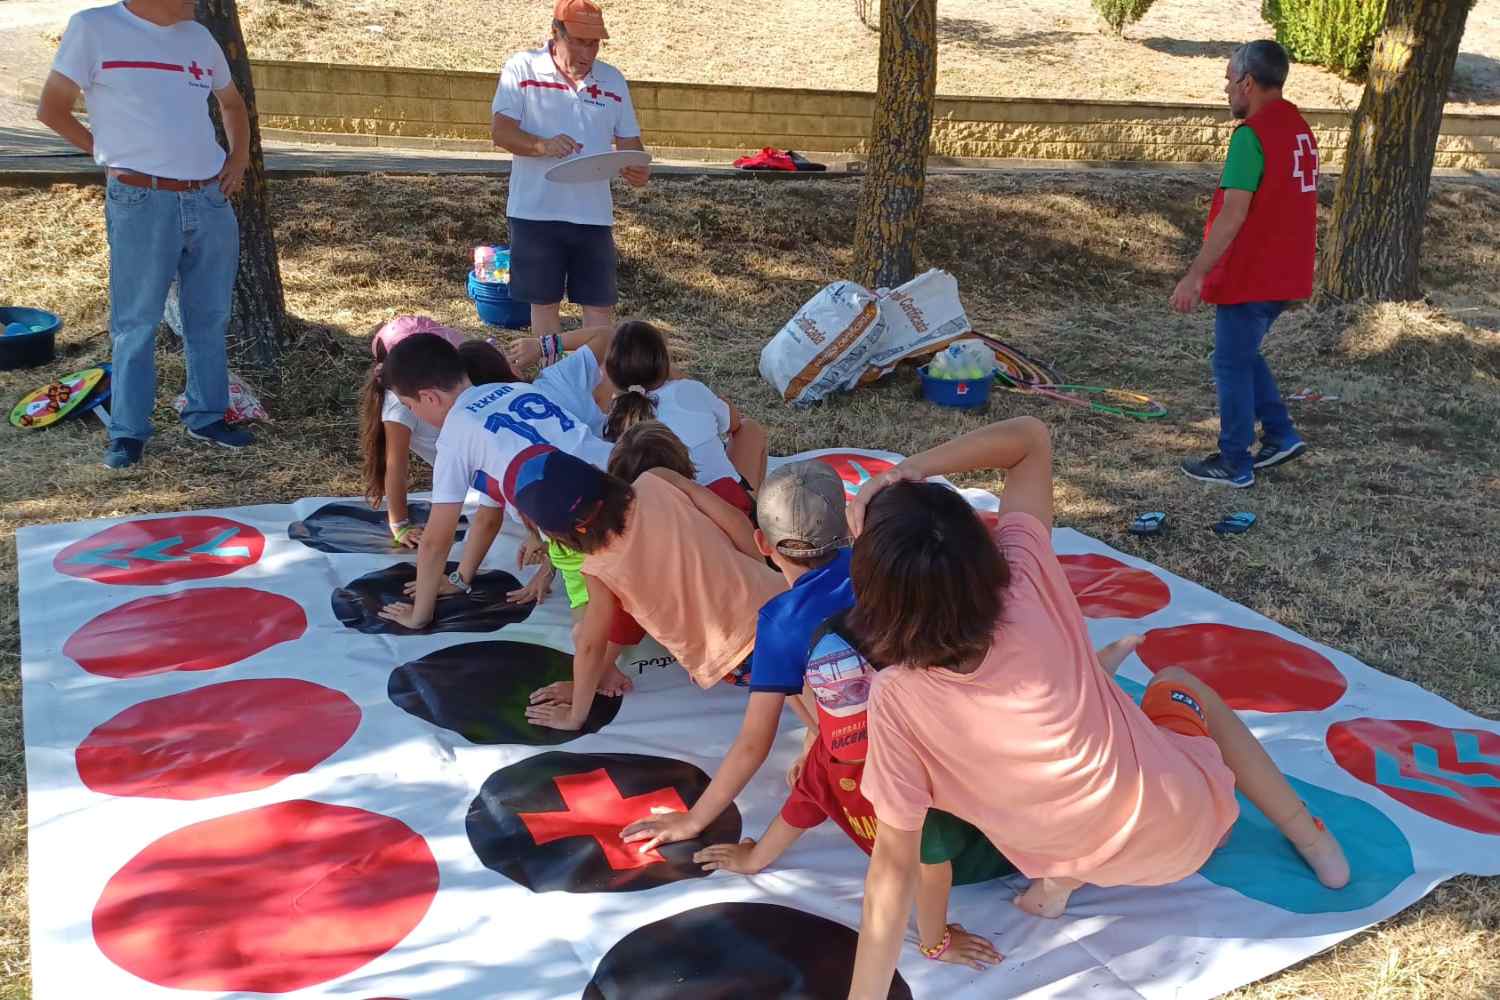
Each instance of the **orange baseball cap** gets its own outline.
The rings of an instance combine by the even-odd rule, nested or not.
[[[569,35],[581,39],[608,39],[609,35],[605,27],[602,11],[598,5],[590,0],[557,0],[553,14],[554,20],[562,22],[565,26]]]

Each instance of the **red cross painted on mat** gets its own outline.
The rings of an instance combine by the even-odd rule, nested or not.
[[[201,80],[206,71],[198,65],[194,59],[188,67],[188,72],[192,75],[195,80]]]
[[[634,846],[623,843],[620,838],[621,828],[636,820],[649,817],[656,806],[685,812],[688,808],[674,788],[665,788],[635,796],[623,797],[605,769],[600,769],[573,775],[558,776],[553,780],[567,808],[562,811],[539,813],[520,813],[519,817],[537,845],[571,837],[588,836],[597,841],[611,869],[620,871],[645,867],[666,860],[655,850],[643,854]]]

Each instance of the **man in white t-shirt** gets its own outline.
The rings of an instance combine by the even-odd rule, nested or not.
[[[112,340],[112,403],[105,466],[116,470],[138,463],[152,430],[150,417],[155,401],[154,342],[172,280],[178,278],[187,371],[184,423],[191,437],[234,449],[253,443],[253,436],[224,422],[229,400],[225,340],[239,255],[238,224],[228,199],[240,189],[249,161],[250,130],[246,106],[232,80],[224,52],[207,29],[194,21],[194,0],[131,0],[77,12],[69,21],[39,103],[36,118],[107,168],[106,217],[110,259],[110,324]],[[217,141],[207,101],[210,92],[218,100],[230,148],[227,155]],[[72,112],[80,92],[86,97],[90,122],[86,127]]]
[[[509,480],[519,458],[551,445],[604,469],[613,446],[594,435],[585,424],[562,407],[554,394],[543,387],[520,382],[473,386],[454,347],[434,335],[418,334],[395,345],[384,362],[384,378],[400,400],[418,419],[439,428],[429,516],[418,549],[416,586],[411,590],[412,602],[389,605],[380,616],[409,628],[421,629],[431,622],[444,576],[443,571],[465,499],[471,487],[479,493],[481,509],[468,535],[459,567],[445,579],[455,588],[467,590],[500,526],[499,513],[514,496],[515,484]]]
[[[514,55],[503,68],[492,106],[492,134],[495,145],[513,154],[506,207],[511,246],[510,295],[515,300],[531,303],[531,331],[540,336],[560,332],[560,305],[564,296],[583,308],[585,327],[612,325],[617,293],[617,258],[613,234],[613,206],[608,180],[574,183],[549,182],[545,173],[565,157],[644,148],[626,80],[617,69],[597,59],[600,41],[608,37],[600,8],[590,0],[555,0],[551,37],[543,48]],[[649,166],[624,168],[620,176],[639,188],[649,182]]]

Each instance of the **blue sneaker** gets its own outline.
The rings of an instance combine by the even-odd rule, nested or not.
[[[1255,481],[1253,471],[1247,470],[1237,473],[1224,462],[1220,453],[1216,452],[1199,461],[1184,461],[1181,466],[1183,472],[1189,477],[1199,481],[1228,486],[1234,488],[1247,488],[1253,486]]]
[[[1254,457],[1253,466],[1256,469],[1270,468],[1290,461],[1302,455],[1307,449],[1306,443],[1298,438],[1285,443],[1264,442]]]
[[[131,438],[117,438],[109,441],[102,463],[105,468],[113,470],[124,469],[141,462],[145,441]]]
[[[254,436],[247,431],[231,428],[223,419],[197,429],[188,428],[187,433],[190,437],[233,449],[244,448],[254,443]]]

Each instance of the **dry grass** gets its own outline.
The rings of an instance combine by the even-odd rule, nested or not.
[[[1224,61],[1235,44],[1272,34],[1259,15],[1259,0],[1174,0],[1159,3],[1121,39],[1109,34],[1087,0],[1029,0],[1025,3],[998,3],[993,0],[944,0],[939,6],[939,94],[1219,102],[1222,98]],[[878,38],[855,18],[853,0],[760,0],[749,8],[733,0],[612,0],[606,13],[612,35],[602,55],[633,79],[864,90],[875,87]],[[533,45],[547,30],[550,5],[533,0],[238,0],[251,55],[265,58],[496,71],[510,53]],[[1479,0],[1471,14],[1448,110],[1496,111],[1500,104],[1500,0]],[[1302,106],[1332,108],[1356,104],[1361,90],[1310,66],[1296,70],[1288,93]],[[481,26],[475,31],[454,31],[457,23]]]
[[[1169,403],[1171,420],[1132,425],[1002,393],[983,416],[961,415],[915,403],[912,374],[803,413],[785,408],[755,373],[764,339],[824,282],[847,273],[856,185],[842,180],[772,184],[747,178],[665,180],[619,197],[622,311],[660,319],[687,365],[770,426],[776,452],[852,444],[910,452],[991,418],[1036,411],[1056,427],[1060,519],[1491,718],[1500,717],[1494,650],[1500,641],[1500,311],[1500,189],[1438,181],[1430,217],[1425,278],[1438,306],[1396,306],[1332,316],[1295,312],[1279,324],[1270,353],[1286,389],[1311,386],[1344,396],[1343,403],[1291,404],[1314,449],[1306,459],[1231,497],[1188,482],[1174,468],[1182,454],[1211,450],[1215,427],[1207,316],[1177,317],[1164,307],[1172,283],[1194,249],[1213,179],[1205,173],[1131,171],[1108,174],[1027,173],[935,178],[930,184],[923,257],[957,274],[971,319],[1088,382],[1144,387]],[[257,381],[277,421],[250,455],[189,447],[164,406],[158,436],[139,471],[109,476],[96,466],[103,438],[96,424],[73,422],[42,432],[0,431],[0,579],[0,998],[29,998],[25,920],[24,787],[20,731],[13,530],[28,523],[358,493],[353,395],[368,354],[361,333],[394,310],[414,310],[473,327],[460,279],[470,245],[503,238],[503,185],[486,178],[287,180],[272,185],[289,303],[303,334],[280,370]],[[1500,880],[1458,879],[1412,909],[1329,953],[1235,995],[1243,1000],[1486,997],[1500,996]],[[57,310],[68,320],[58,371],[105,354],[106,270],[98,188],[0,189],[2,297]],[[1149,508],[1172,511],[1177,532],[1152,543],[1123,534],[1130,515]],[[1256,510],[1263,523],[1243,539],[1220,541],[1205,526],[1238,507]],[[14,400],[39,374],[0,375],[0,399]],[[161,350],[162,381],[175,391],[183,376],[178,354]]]

